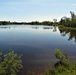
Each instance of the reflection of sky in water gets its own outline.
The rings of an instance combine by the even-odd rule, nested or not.
[[[65,48],[66,47],[67,49],[66,45],[70,45],[69,46],[75,43],[74,42],[72,39],[69,43],[68,40],[68,35],[64,36],[66,37],[61,36],[60,32],[59,32],[58,28],[56,28],[57,30],[58,31],[54,32],[53,33],[54,27],[46,26],[38,26],[24,25],[20,26],[22,25],[15,25],[17,26],[13,25],[11,26],[7,25],[7,26],[0,26],[0,28],[2,27],[2,29],[0,29],[0,42],[2,42],[0,44],[3,45],[12,45],[19,46],[17,45],[25,46],[29,46],[43,48],[48,48],[46,49],[50,48],[48,49],[55,48],[60,48],[61,46]],[[49,29],[44,29],[44,28],[48,28]],[[38,29],[36,29],[37,26]]]
[[[0,28],[3,28],[1,29],[0,30],[0,41],[1,43],[0,44],[3,45],[13,45],[17,46],[15,45],[19,46],[17,45],[26,46],[38,47],[42,48],[40,47],[45,48],[50,48],[50,50],[52,46],[53,47],[57,48],[61,47],[61,46],[65,48],[64,46],[66,45],[70,45],[69,46],[75,43],[74,42],[72,39],[69,43],[68,40],[68,35],[64,36],[66,37],[61,36],[60,32],[59,31],[57,27],[56,30],[58,31],[54,32],[53,33],[54,27],[48,26],[38,26],[24,25],[14,25],[10,26],[12,25],[8,25],[6,26],[0,26]],[[47,29],[44,29],[45,28]]]
[[[14,49],[17,52],[23,54],[23,61],[25,65],[28,64],[47,64],[49,63],[50,65],[50,62],[54,62],[55,60],[54,53],[54,49],[58,48],[61,49],[65,50],[69,53],[67,54],[74,57],[76,57],[76,45],[74,41],[75,40],[68,41],[68,35],[64,36],[66,37],[61,36],[60,32],[57,27],[56,30],[58,31],[54,31],[54,27],[48,26],[39,26],[23,25],[9,25],[5,26],[0,26],[0,49],[4,51],[10,48]]]

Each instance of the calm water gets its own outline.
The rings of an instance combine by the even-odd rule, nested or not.
[[[56,62],[56,59],[54,55],[54,51],[56,48],[64,50],[67,52],[68,57],[75,60],[76,58],[76,45],[75,40],[76,34],[75,32],[73,37],[69,36],[71,35],[71,33],[67,33],[67,34],[63,31],[61,31],[57,28],[59,27],[45,26],[38,26],[34,25],[36,26],[28,25],[7,25],[3,26],[0,26],[0,50],[3,50],[1,51],[6,52],[11,48],[16,52],[20,54],[23,54],[23,58],[22,56],[23,61],[24,69],[22,73],[24,73],[25,75],[26,71],[29,72],[32,70],[32,72],[34,68],[35,69],[37,70],[46,66],[51,65],[51,64]]]

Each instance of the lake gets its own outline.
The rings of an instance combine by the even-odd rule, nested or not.
[[[51,65],[52,64],[56,63],[57,60],[56,59],[54,55],[54,50],[57,49],[61,49],[62,51],[66,51],[68,56],[68,58],[73,59],[71,60],[76,60],[76,31],[62,30],[61,30],[57,27],[50,26],[36,25],[2,25],[4,26],[0,26],[0,50],[4,52],[8,52],[10,48],[11,49],[12,49],[16,52],[23,55],[22,58],[24,67],[22,71],[22,75],[31,74],[28,72],[33,72],[35,71],[40,72],[41,69],[43,72],[43,69]]]

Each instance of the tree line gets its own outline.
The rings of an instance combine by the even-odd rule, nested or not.
[[[14,24],[18,25],[16,24],[20,25],[18,24],[23,25],[21,24],[28,25],[53,25],[53,22],[49,21],[45,21],[41,22],[37,21],[27,22],[16,22],[4,21],[0,21],[0,25],[9,25],[7,24],[11,25]]]
[[[59,22],[57,22],[57,19],[53,19],[53,21],[45,21],[41,22],[37,21],[27,22],[16,22],[4,21],[0,21],[0,25],[6,25],[11,24],[9,25],[16,24],[20,25],[19,24],[21,25],[22,24],[30,25],[28,24],[33,25],[59,25],[67,27],[76,27],[76,16],[74,12],[70,11],[71,18],[70,16],[70,18],[65,16],[61,18]]]
[[[62,25],[68,27],[76,27],[76,16],[74,12],[70,11],[71,17],[70,18],[65,16],[61,18],[60,22],[59,20],[59,25]]]

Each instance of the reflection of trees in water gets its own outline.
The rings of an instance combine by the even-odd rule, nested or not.
[[[0,27],[0,29],[8,29],[6,28],[10,29],[10,27]]]
[[[54,32],[58,31],[57,30],[55,25],[53,31]]]
[[[53,29],[53,32],[56,32],[57,31],[57,27],[55,26],[51,27],[43,27],[43,29]]]
[[[53,27],[47,26],[49,27],[42,27],[43,30],[44,29],[53,29]],[[32,29],[37,29],[42,28],[40,27],[32,27]],[[56,29],[54,29],[54,30],[55,30]]]
[[[43,29],[54,29],[51,27],[43,27]]]
[[[32,27],[32,29],[39,29],[39,27]]]
[[[66,36],[68,33],[69,36],[68,41],[73,40],[71,39],[75,39],[75,43],[76,41],[76,30],[72,29],[63,28],[59,28],[59,30],[62,36]]]

